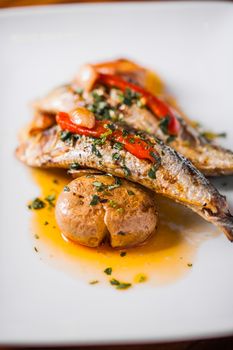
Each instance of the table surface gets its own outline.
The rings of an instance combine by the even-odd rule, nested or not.
[[[233,350],[233,337],[228,337],[226,338],[221,338],[205,340],[201,340],[181,342],[176,343],[160,344],[141,345],[113,346],[108,346],[94,347],[88,348],[98,350],[98,349],[109,350]],[[21,6],[45,5],[52,4],[77,3],[98,2],[109,2],[109,0],[59,0],[0,0],[0,8],[5,8]],[[12,348],[6,347],[0,347],[0,350],[6,350]],[[58,348],[58,349],[75,349],[75,347]],[[76,347],[81,350],[87,349],[86,347]],[[110,0],[113,1],[119,1],[123,2],[125,0]],[[55,349],[54,347],[50,349]],[[129,0],[127,1],[133,1]]]

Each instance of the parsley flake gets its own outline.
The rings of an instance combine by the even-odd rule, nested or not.
[[[109,267],[105,269],[104,272],[105,274],[110,275],[112,274],[112,269],[113,268]]]
[[[35,209],[33,210],[43,209],[46,205],[44,201],[39,198],[35,198],[28,206],[29,209]]]
[[[98,195],[94,195],[93,194],[92,199],[90,203],[91,206],[94,206],[98,204],[100,200],[99,196]]]

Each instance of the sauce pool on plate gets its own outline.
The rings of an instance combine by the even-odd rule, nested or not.
[[[44,261],[49,264],[93,285],[99,285],[110,284],[113,279],[129,283],[133,286],[146,283],[155,286],[163,285],[177,281],[192,270],[195,260],[195,256],[200,244],[209,238],[217,236],[217,230],[189,210],[164,198],[158,197],[156,199],[159,216],[159,224],[158,229],[153,236],[143,246],[121,250],[115,250],[106,245],[97,248],[88,248],[69,241],[63,237],[55,221],[54,208],[58,195],[72,179],[64,170],[49,170],[33,169],[32,173],[34,181],[39,185],[40,191],[39,197],[46,203],[45,207],[38,210],[32,210],[31,231],[33,235],[35,253]]]

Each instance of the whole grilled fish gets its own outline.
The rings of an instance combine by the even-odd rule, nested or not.
[[[198,131],[187,118],[183,118],[181,114],[174,110],[173,111],[180,123],[180,131],[178,136],[174,138],[168,136],[165,129],[160,120],[155,117],[148,109],[139,107],[134,100],[130,106],[118,103],[114,100],[113,93],[116,92],[113,88],[109,91],[102,86],[97,86],[99,92],[102,91],[102,102],[106,103],[111,108],[118,109],[118,113],[125,122],[133,127],[155,135],[187,158],[202,172],[207,176],[224,175],[233,174],[233,152],[222,147],[209,140]],[[91,94],[86,93],[81,96],[73,89],[72,85],[66,85],[56,89],[45,97],[35,102],[34,105],[35,110],[45,114],[54,115],[60,111],[68,112],[80,105],[89,105],[93,102]],[[125,108],[121,109],[122,105]]]
[[[95,144],[93,138],[85,136],[71,137],[63,142],[61,139],[60,127],[56,125],[48,129],[38,132],[34,135],[28,136],[24,139],[16,150],[16,154],[19,159],[28,165],[34,167],[57,168],[57,167],[69,169],[74,164],[82,167],[95,169],[121,177],[123,177],[140,184],[157,193],[168,197],[190,208],[208,221],[219,227],[232,242],[233,240],[233,217],[230,213],[226,200],[192,164],[181,155],[158,139],[150,137],[146,133],[144,136],[150,143],[153,147],[160,160],[159,165],[155,170],[153,163],[147,160],[140,159],[123,149],[117,151],[120,157],[113,157],[116,152],[115,144],[111,141],[107,140],[102,144]]]

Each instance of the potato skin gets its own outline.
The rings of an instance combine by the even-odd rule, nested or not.
[[[109,190],[109,186],[114,185],[116,181],[114,177],[105,175],[92,175],[78,177],[68,185],[58,198],[55,212],[57,223],[64,236],[73,241],[89,247],[98,247],[107,237],[112,248],[124,248],[138,245],[142,243],[155,232],[158,221],[157,213],[153,196],[145,189],[128,181],[121,179],[121,186]],[[97,195],[99,200],[95,205],[90,205],[93,195]],[[100,192],[97,186],[94,185],[97,184],[102,184]]]

